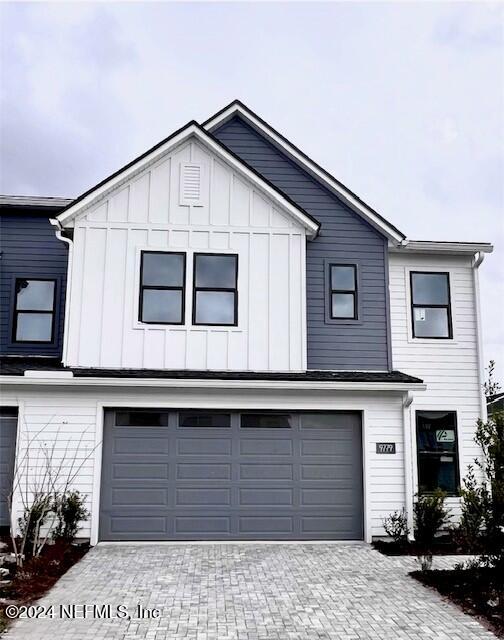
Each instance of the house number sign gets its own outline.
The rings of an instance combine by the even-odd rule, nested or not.
[[[396,452],[396,444],[394,443],[376,443],[376,453],[381,454],[395,454]]]

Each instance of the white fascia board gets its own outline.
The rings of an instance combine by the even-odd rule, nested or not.
[[[470,255],[478,253],[493,253],[493,245],[489,243],[453,242],[433,241],[421,241],[407,240],[399,246],[390,246],[389,251],[399,253],[419,253],[440,254],[463,255]]]
[[[70,225],[73,219],[111,191],[127,181],[156,161],[161,157],[184,142],[191,137],[195,138],[214,153],[218,157],[255,185],[260,191],[272,200],[283,210],[292,217],[305,228],[310,239],[315,237],[320,227],[319,223],[309,217],[300,209],[283,197],[280,193],[247,167],[218,143],[205,133],[198,125],[190,124],[175,135],[149,153],[130,165],[121,170],[62,213],[56,218],[63,227]]]
[[[218,114],[203,125],[206,130],[211,131],[231,118],[238,113],[243,119],[275,145],[280,148],[297,163],[328,188],[351,208],[387,237],[396,245],[406,238],[400,231],[396,229],[359,199],[354,194],[324,171],[292,145],[249,111],[245,109],[239,104],[233,103],[224,111]]]
[[[294,381],[290,380],[280,381],[256,380],[178,379],[140,378],[117,378],[87,377],[59,378],[48,376],[42,377],[2,376],[0,383],[4,386],[25,386],[29,385],[81,387],[128,387],[188,389],[241,389],[278,390],[321,390],[342,391],[399,392],[403,393],[411,390],[424,391],[427,387],[422,383],[396,383],[378,382]]]

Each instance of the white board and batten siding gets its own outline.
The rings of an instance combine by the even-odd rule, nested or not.
[[[254,186],[194,140],[185,143],[125,184],[119,186],[105,198],[79,216],[75,223],[73,267],[65,364],[84,367],[245,370],[302,370],[306,367],[305,284],[305,229],[285,212],[281,212]],[[143,325],[138,320],[140,250],[186,251],[185,325]],[[193,252],[238,253],[238,327],[191,326]],[[199,187],[195,187],[193,166],[198,167]],[[190,182],[181,187],[181,172]]]
[[[428,389],[416,395],[411,406],[412,425],[415,430],[415,412],[421,410],[448,410],[457,412],[458,445],[461,480],[465,474],[468,466],[481,453],[474,441],[477,420],[480,416],[482,391],[479,376],[477,310],[471,256],[418,255],[391,253],[389,274],[393,365],[395,369],[422,378]],[[431,339],[414,339],[412,335],[410,271],[449,272],[453,339],[447,340]],[[456,516],[459,509],[459,499],[449,498],[447,502],[452,509],[452,515]]]
[[[272,390],[266,393],[262,390],[226,389],[203,390],[190,389],[144,388],[136,391],[130,387],[65,389],[34,387],[29,389],[13,386],[2,395],[5,405],[19,405],[19,422],[20,446],[23,451],[27,441],[32,440],[31,451],[36,452],[44,444],[50,448],[55,443],[53,462],[55,468],[62,461],[62,476],[71,470],[75,476],[72,486],[86,495],[86,506],[91,512],[91,518],[83,524],[78,536],[84,538],[96,535],[98,522],[104,410],[108,407],[205,408],[284,410],[324,410],[361,411],[363,420],[364,528],[366,539],[383,534],[382,518],[404,505],[404,459],[402,413],[402,393],[386,394],[315,390]],[[396,455],[380,455],[376,453],[376,442],[396,442]],[[37,475],[37,465],[30,464],[30,479],[34,480]],[[19,516],[23,508],[18,498],[17,507]]]

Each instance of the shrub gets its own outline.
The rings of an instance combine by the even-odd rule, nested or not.
[[[477,553],[481,551],[489,506],[491,502],[491,497],[487,487],[486,483],[479,483],[476,479],[473,466],[469,465],[467,474],[464,480],[460,491],[461,499],[461,516],[459,525],[452,530],[453,540],[465,550],[472,553]]]
[[[79,529],[79,523],[88,519],[89,513],[84,506],[86,496],[81,495],[79,491],[70,491],[55,497],[53,509],[57,516],[58,520],[53,532],[53,539],[58,540],[72,541],[76,536]]]
[[[418,496],[414,506],[414,527],[415,539],[419,545],[426,549],[430,549],[439,530],[446,524],[448,517],[448,512],[444,507],[445,493],[439,489],[431,495],[424,495]]]
[[[45,524],[50,514],[51,508],[51,495],[40,494],[35,496],[31,504],[25,507],[22,517],[18,518],[18,524],[21,538],[24,542],[21,550],[21,554],[26,554],[28,557],[34,554],[38,546],[42,528]]]
[[[487,422],[479,421],[475,437],[476,442],[482,449],[482,458],[475,461],[482,472],[483,478],[480,489],[486,497],[483,514],[484,530],[482,539],[484,562],[504,572],[504,412],[500,411],[490,416]]]
[[[407,523],[407,517],[404,508],[400,511],[396,511],[383,519],[383,526],[385,531],[395,542],[399,544],[406,541],[409,533],[409,529]]]

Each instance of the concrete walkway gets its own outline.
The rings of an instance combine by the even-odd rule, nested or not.
[[[5,636],[6,640],[280,640],[474,640],[495,637],[477,622],[406,574],[417,566],[414,558],[387,558],[365,544],[182,544],[122,545],[100,544],[66,574],[39,604],[45,607],[53,605],[52,618],[15,621]],[[451,560],[437,559],[437,568],[448,568]],[[137,620],[139,603],[148,618]],[[77,619],[64,619],[67,614]],[[128,620],[118,616],[133,616]]]

